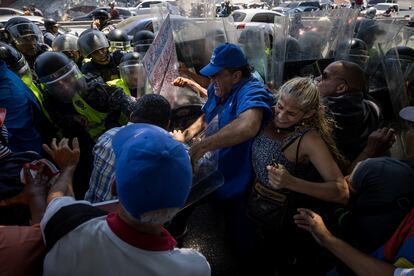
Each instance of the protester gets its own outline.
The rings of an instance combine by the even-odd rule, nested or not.
[[[36,117],[40,114],[41,110],[39,105],[29,88],[24,84],[20,78],[9,69],[4,61],[0,58],[0,108],[6,108],[8,113],[5,123],[9,133],[8,136],[10,148],[13,152],[34,151],[40,154],[41,148],[41,142],[40,135],[35,126]]]
[[[111,20],[121,19],[120,18],[119,12],[115,7],[115,2],[111,2],[109,3],[110,11],[111,12],[109,12]]]
[[[269,266],[267,273],[275,269],[275,263],[279,273],[283,274],[290,272],[297,275],[301,269],[310,269],[316,271],[321,268],[315,257],[319,255],[314,246],[310,245],[296,230],[288,216],[299,206],[316,206],[322,209],[323,203],[314,199],[342,204],[347,204],[349,196],[348,186],[336,162],[344,159],[339,153],[332,138],[333,122],[325,112],[325,108],[320,99],[318,88],[314,83],[312,78],[297,78],[288,81],[278,91],[274,118],[266,122],[262,130],[254,140],[252,150],[252,159],[257,179],[249,200],[248,215],[258,222],[264,241],[263,263],[262,267]],[[311,177],[310,171],[315,168],[321,177],[321,181],[316,177]]]
[[[112,138],[124,127],[117,127],[109,130],[99,137],[96,144],[93,149],[94,161],[94,165],[89,184],[89,188],[85,195],[85,199],[93,203],[116,199],[117,197],[111,194],[111,189],[115,174],[115,156],[112,144]],[[171,114],[171,107],[167,100],[162,96],[154,94],[148,94],[150,95],[145,95],[138,99],[133,111],[132,111],[129,124],[136,123],[145,123],[155,125],[167,130],[170,122]]]
[[[19,194],[12,198],[0,201],[1,206],[9,206],[13,204],[21,204],[29,206],[31,215],[31,226],[6,226],[2,225],[0,229],[1,245],[2,249],[0,252],[2,257],[0,261],[1,275],[10,275],[21,276],[28,275],[42,275],[43,271],[43,259],[46,253],[46,249],[42,239],[41,229],[39,224],[42,218],[47,205],[46,201],[47,199],[49,185],[51,185],[56,178],[51,178],[48,172],[50,169],[46,163],[40,162],[37,163],[25,164],[22,171],[24,189]],[[49,152],[52,157],[61,170],[63,176],[65,171],[73,165],[73,162],[79,158],[79,151],[69,152],[64,147],[64,143],[56,144],[56,139],[52,144],[52,148]],[[5,164],[3,159],[2,164]],[[30,166],[35,164],[35,167]],[[19,159],[24,162],[22,158]],[[74,143],[76,144],[76,138]]]
[[[413,107],[406,107],[400,111],[400,117],[408,122],[408,128],[403,138],[405,149],[405,156],[403,160],[399,160],[388,157],[383,157],[368,159],[359,163],[351,173],[349,179],[351,198],[349,207],[350,211],[343,233],[346,240],[363,252],[369,253],[375,250],[389,238],[408,211],[414,199],[414,188],[411,184],[414,176],[414,148],[413,139],[414,129],[412,123],[414,123]]]
[[[218,169],[223,175],[226,183],[214,193],[214,197],[219,207],[224,213],[226,224],[227,239],[237,255],[246,261],[251,253],[255,242],[252,238],[254,229],[246,216],[246,195],[249,186],[253,179],[253,172],[251,162],[251,142],[258,132],[263,120],[267,120],[271,114],[270,106],[273,100],[271,93],[263,84],[251,76],[251,69],[240,47],[234,44],[227,43],[219,46],[214,50],[210,63],[201,70],[201,74],[210,77],[211,83],[208,89],[208,99],[203,108],[204,115],[199,118],[195,123],[183,132],[178,131],[173,134],[178,138],[188,142],[202,130],[206,123],[217,127],[218,131],[214,134],[192,144],[189,152],[194,165],[206,152],[219,149]],[[248,262],[243,264],[248,266]]]
[[[332,235],[325,225],[322,219],[319,215],[308,209],[302,208],[298,208],[298,214],[294,216],[295,222],[299,228],[303,229],[311,233],[314,239],[322,246],[326,248],[330,251],[350,268],[357,275],[372,275],[385,276],[414,275],[414,269],[403,266],[397,268],[391,263],[379,260],[371,256],[365,254],[354,248],[350,245],[338,238]],[[400,227],[401,231],[397,231],[390,241],[385,245],[389,247],[393,246],[392,250],[398,252],[396,256],[401,258],[413,260],[412,250],[409,247],[413,240],[412,232],[406,232],[413,226],[413,209],[406,219],[408,221],[403,221]],[[400,240],[400,243],[392,243],[392,240]],[[398,236],[398,234],[404,234],[404,237]],[[395,260],[387,260],[392,262]]]
[[[366,85],[366,81],[364,77],[364,71],[357,64],[347,61],[335,61],[328,65],[320,76],[316,78],[318,88],[322,97],[328,108],[332,112],[336,125],[333,133],[339,150],[346,158],[350,162],[356,159],[366,145],[368,137],[371,133],[380,127],[381,119],[381,112],[379,106],[372,101],[364,99],[364,88]]]
[[[87,201],[76,201],[71,195],[71,184],[74,167],[59,178],[58,182],[49,190],[48,205],[40,226],[48,249],[44,264],[44,275],[111,275],[115,274],[131,275],[139,271],[140,275],[170,275],[172,271],[178,275],[210,275],[210,266],[204,257],[194,250],[174,248],[176,242],[162,226],[166,222],[171,219],[184,204],[190,190],[192,178],[191,163],[187,152],[182,144],[176,141],[164,129],[146,124],[134,124],[121,129],[113,139],[113,146],[117,160],[115,169],[116,189],[120,204],[118,212],[107,215],[102,211],[93,207]],[[66,227],[62,228],[62,223],[71,221]],[[73,144],[73,151],[78,150],[77,144]],[[63,148],[68,147],[66,140]]]

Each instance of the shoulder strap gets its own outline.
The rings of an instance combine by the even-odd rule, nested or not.
[[[44,234],[46,245],[47,251],[50,251],[57,242],[64,236],[85,222],[97,217],[103,216],[107,214],[107,212],[87,204],[79,203],[63,207],[53,215],[46,225],[44,230]]]

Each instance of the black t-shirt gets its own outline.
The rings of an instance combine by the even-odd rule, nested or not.
[[[413,205],[414,186],[412,182],[414,178],[413,161],[402,161],[387,157],[381,157],[379,158],[372,158],[361,162],[354,170],[351,175],[350,179],[352,190],[350,204],[353,219],[353,223],[350,229],[355,245],[366,253],[370,253],[378,248],[388,240],[397,228],[402,220]]]

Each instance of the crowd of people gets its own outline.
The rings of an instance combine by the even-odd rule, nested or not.
[[[195,249],[183,248],[191,217],[196,209],[207,203],[223,216],[225,226],[224,241],[245,275],[353,275],[414,275],[414,103],[413,99],[414,51],[410,46],[396,46],[385,54],[375,49],[377,41],[373,36],[382,34],[374,20],[359,21],[359,31],[345,49],[322,67],[317,59],[311,67],[310,60],[301,60],[314,49],[304,50],[304,39],[297,41],[293,36],[304,30],[289,29],[285,43],[286,61],[281,86],[271,82],[264,68],[275,60],[280,41],[269,43],[265,61],[255,57],[254,37],[246,32],[235,42],[223,37],[224,30],[216,30],[209,35],[220,41],[213,48],[210,40],[197,49],[177,47],[179,64],[172,88],[189,89],[201,104],[196,106],[201,116],[177,130],[176,103],[152,91],[143,64],[143,58],[157,35],[149,30],[142,30],[130,37],[108,22],[117,14],[101,11],[87,30],[78,35],[58,33],[58,22],[45,19],[45,33],[25,17],[14,17],[5,24],[5,35],[0,44],[0,205],[1,275],[210,275],[215,273],[208,259]],[[194,176],[211,153],[217,153],[217,171],[222,177],[222,185],[188,205],[188,199],[194,185]],[[192,59],[200,64],[188,64],[185,56],[208,53],[208,59]],[[299,68],[317,68],[317,77],[299,73]],[[387,69],[399,69],[398,79],[384,75]],[[401,159],[390,153],[396,144],[401,145]]]

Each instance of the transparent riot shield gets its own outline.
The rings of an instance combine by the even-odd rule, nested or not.
[[[218,166],[219,150],[215,150],[206,153],[197,163],[193,176],[193,182],[191,190],[185,206],[184,208],[187,207],[203,198],[216,190],[224,184],[224,178],[218,170]],[[206,129],[194,139],[201,140],[216,133],[219,129],[218,124],[218,117],[216,116],[209,124]]]
[[[266,48],[265,37],[265,30],[259,26],[253,27],[242,30],[238,30],[237,34],[238,36],[238,44],[243,51],[249,63],[254,69],[254,74],[258,74],[257,78],[261,78],[263,81],[268,79],[268,72]]]
[[[351,12],[346,9],[330,10],[308,13],[298,13],[284,17],[275,17],[275,29],[272,56],[272,78],[278,86],[282,82],[295,76],[316,75],[320,75],[324,68],[334,60],[337,51],[344,40],[350,40],[352,36],[351,26],[355,16],[355,12]]]
[[[407,69],[412,75],[413,60],[408,60],[403,57],[399,55],[397,48],[392,48],[385,53],[382,61],[382,65],[384,69],[385,74],[384,75],[386,82],[391,102],[392,107],[395,115],[404,107],[409,104],[409,97],[407,89],[406,77],[405,74]],[[381,55],[383,54],[381,51]]]
[[[394,87],[390,90],[387,80],[388,76],[394,74],[386,68],[385,54],[395,45],[396,41],[400,41],[399,34],[402,27],[401,25],[390,22],[386,22],[364,19],[366,20],[361,21],[357,27],[356,38],[363,40],[367,44],[369,58],[366,71],[368,78],[368,89],[369,95],[379,102],[382,108],[384,118],[388,120],[392,120],[396,114],[392,103],[397,101],[391,99],[392,95],[391,91],[400,90],[395,87],[395,85],[390,83],[390,85]],[[395,95],[400,95],[400,93],[396,91]]]
[[[414,33],[410,28],[402,27],[397,23],[392,22],[384,26],[388,28],[383,27],[383,29],[390,33],[388,40],[383,39],[374,45],[379,51],[382,63],[383,75],[386,82],[393,112],[394,118],[398,118],[397,114],[404,106],[414,104],[414,89],[414,49],[408,45],[410,43],[410,39]]]
[[[194,0],[190,1],[186,0],[177,0],[177,6],[178,6],[182,16],[190,17],[195,18],[214,18],[215,16],[215,1],[213,0]]]

